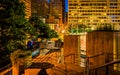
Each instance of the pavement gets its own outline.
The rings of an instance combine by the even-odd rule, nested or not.
[[[49,68],[46,68],[46,71],[48,75],[80,75],[80,74],[84,69],[80,67],[80,65],[75,64],[71,64],[60,61],[65,59],[63,58],[61,58],[60,51],[58,50],[51,50],[53,49],[49,50],[47,49],[44,49],[40,50],[40,55],[33,59],[32,62],[38,66],[33,65],[30,67],[25,70],[25,74],[23,75],[36,75],[40,72],[41,68],[41,64],[44,63],[48,63],[54,66],[51,67]],[[44,64],[44,67],[48,67],[48,65],[45,66]]]
[[[50,51],[47,49],[41,49],[40,51],[40,55],[44,55]]]

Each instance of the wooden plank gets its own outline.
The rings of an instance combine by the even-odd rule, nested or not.
[[[108,62],[108,61],[112,61],[113,59],[113,54],[112,56],[113,52],[113,32],[109,32],[103,31],[102,32],[98,31],[93,31],[95,32],[91,32],[87,34],[87,55],[88,57],[91,56],[97,55],[101,53],[106,54],[104,55],[97,56],[93,58],[90,58],[90,61],[93,65],[90,66],[95,66],[100,65],[105,63],[105,61]],[[99,61],[101,62],[98,62]]]
[[[74,63],[72,62],[77,63],[79,62],[77,61],[79,56],[78,55],[78,51],[79,53],[78,48],[78,37],[80,36],[76,35],[68,35],[64,36],[64,57],[65,55],[64,59],[65,57],[64,61],[67,62],[69,62],[67,61]],[[67,55],[69,56],[66,56]]]

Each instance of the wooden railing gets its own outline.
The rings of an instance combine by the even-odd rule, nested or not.
[[[86,66],[86,68],[85,72],[82,72],[81,75],[120,75],[120,70],[116,70],[116,72],[114,68],[116,67],[114,66],[115,64],[118,65],[119,64],[120,66],[120,58],[113,59],[109,61],[105,62],[105,64],[96,66],[94,67],[90,67],[89,63],[89,59],[92,58],[96,57],[100,55],[106,55],[111,56],[112,55],[113,57],[113,54],[104,54],[102,53],[100,54],[88,57],[87,58],[87,62],[85,63],[89,66]],[[100,60],[96,62],[102,61]],[[108,60],[110,59],[108,58],[107,58]],[[105,59],[105,61],[106,61],[106,60]],[[120,68],[120,67],[119,66],[119,68]]]

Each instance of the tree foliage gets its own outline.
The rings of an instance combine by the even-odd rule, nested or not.
[[[49,26],[45,24],[40,20],[36,18],[34,18],[29,21],[26,19],[25,18],[25,8],[24,3],[20,2],[20,0],[0,0],[0,43],[1,41],[0,46],[0,58],[1,56],[0,61],[2,61],[4,59],[9,58],[10,53],[19,49],[22,50],[26,50],[26,46],[25,42],[27,39],[28,34],[30,36],[38,35],[38,33],[40,37],[41,35],[41,38],[50,38],[54,36],[51,36],[49,32],[53,32],[52,33],[54,32],[50,30]],[[4,62],[0,62],[0,66],[1,64],[2,63]]]
[[[68,28],[68,32],[70,33],[73,32],[71,33],[76,33],[79,32],[77,33],[85,32],[89,32],[93,30],[89,27],[91,26],[87,26],[83,24],[78,24],[76,25],[69,25]]]
[[[105,24],[107,25],[98,25],[97,27],[97,31],[115,31],[115,29],[114,25],[110,24]]]
[[[25,11],[24,7],[25,9],[24,3],[18,2],[21,0],[0,0],[0,32],[1,30],[0,37],[0,41],[1,41],[0,45],[1,51],[0,49],[0,54],[1,60],[5,58],[3,57],[9,54],[15,50],[17,49],[21,49],[24,50],[25,48],[25,43],[27,36],[27,34],[31,35],[34,34],[33,31],[34,28],[30,24],[25,18],[25,13],[24,9]]]
[[[44,38],[50,39],[51,38],[58,37],[57,31],[56,33],[55,31],[50,29],[50,28],[47,24],[43,23],[44,22],[37,17],[31,17],[30,19],[30,23],[34,26],[36,30],[35,29],[36,34],[38,37],[43,39]]]

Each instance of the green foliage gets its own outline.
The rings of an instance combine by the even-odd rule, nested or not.
[[[24,16],[25,16],[24,9],[25,8],[24,4],[19,2],[21,0],[0,0],[0,6],[2,9],[0,11],[0,18],[8,18],[12,17],[13,14]]]
[[[31,17],[29,21],[30,21],[30,23],[34,26],[36,30],[35,29],[36,34],[38,37],[44,39],[42,38],[46,38],[49,39],[54,37],[58,37],[57,32],[55,32],[55,31],[50,29],[50,28],[47,24],[43,23],[44,22],[37,17]]]
[[[31,26],[29,22],[25,19],[25,14],[24,10],[25,12],[24,8],[25,8],[24,4],[19,2],[19,0],[0,0],[0,31],[1,29],[0,39],[1,43],[0,44],[1,49],[0,52],[1,55],[5,55],[1,57],[5,58],[3,57],[7,55],[8,55],[12,52],[17,49],[25,50],[25,42],[27,38],[27,34],[32,35],[34,34],[33,30],[34,30],[33,26]]]
[[[71,32],[72,26],[73,25],[69,25],[68,28],[68,32]]]
[[[109,24],[107,25],[101,25],[97,26],[97,30],[100,31],[114,31],[115,30],[113,25]]]
[[[68,30],[71,34],[72,31],[72,33],[76,33],[79,32],[77,33],[85,32],[89,32],[93,30],[88,26],[81,24],[79,26],[79,24],[75,26],[69,25]]]
[[[50,30],[49,35],[48,39],[49,38],[57,38],[58,36],[57,32],[53,31],[55,30]]]
[[[0,47],[0,61],[6,58],[6,57],[9,58],[10,54],[11,53],[19,49],[22,50],[26,50],[26,46],[25,42],[27,39],[28,34],[30,36],[34,36],[34,35],[38,36],[38,35],[42,37],[40,38],[52,38],[52,37],[57,35],[57,33],[51,30],[48,25],[44,24],[40,19],[36,18],[31,18],[30,21],[26,20],[25,17],[25,8],[24,3],[21,3],[20,0],[0,0],[0,32],[1,30],[0,37],[0,42],[1,40]],[[1,66],[1,62],[0,64]],[[53,34],[55,35],[52,35]]]

